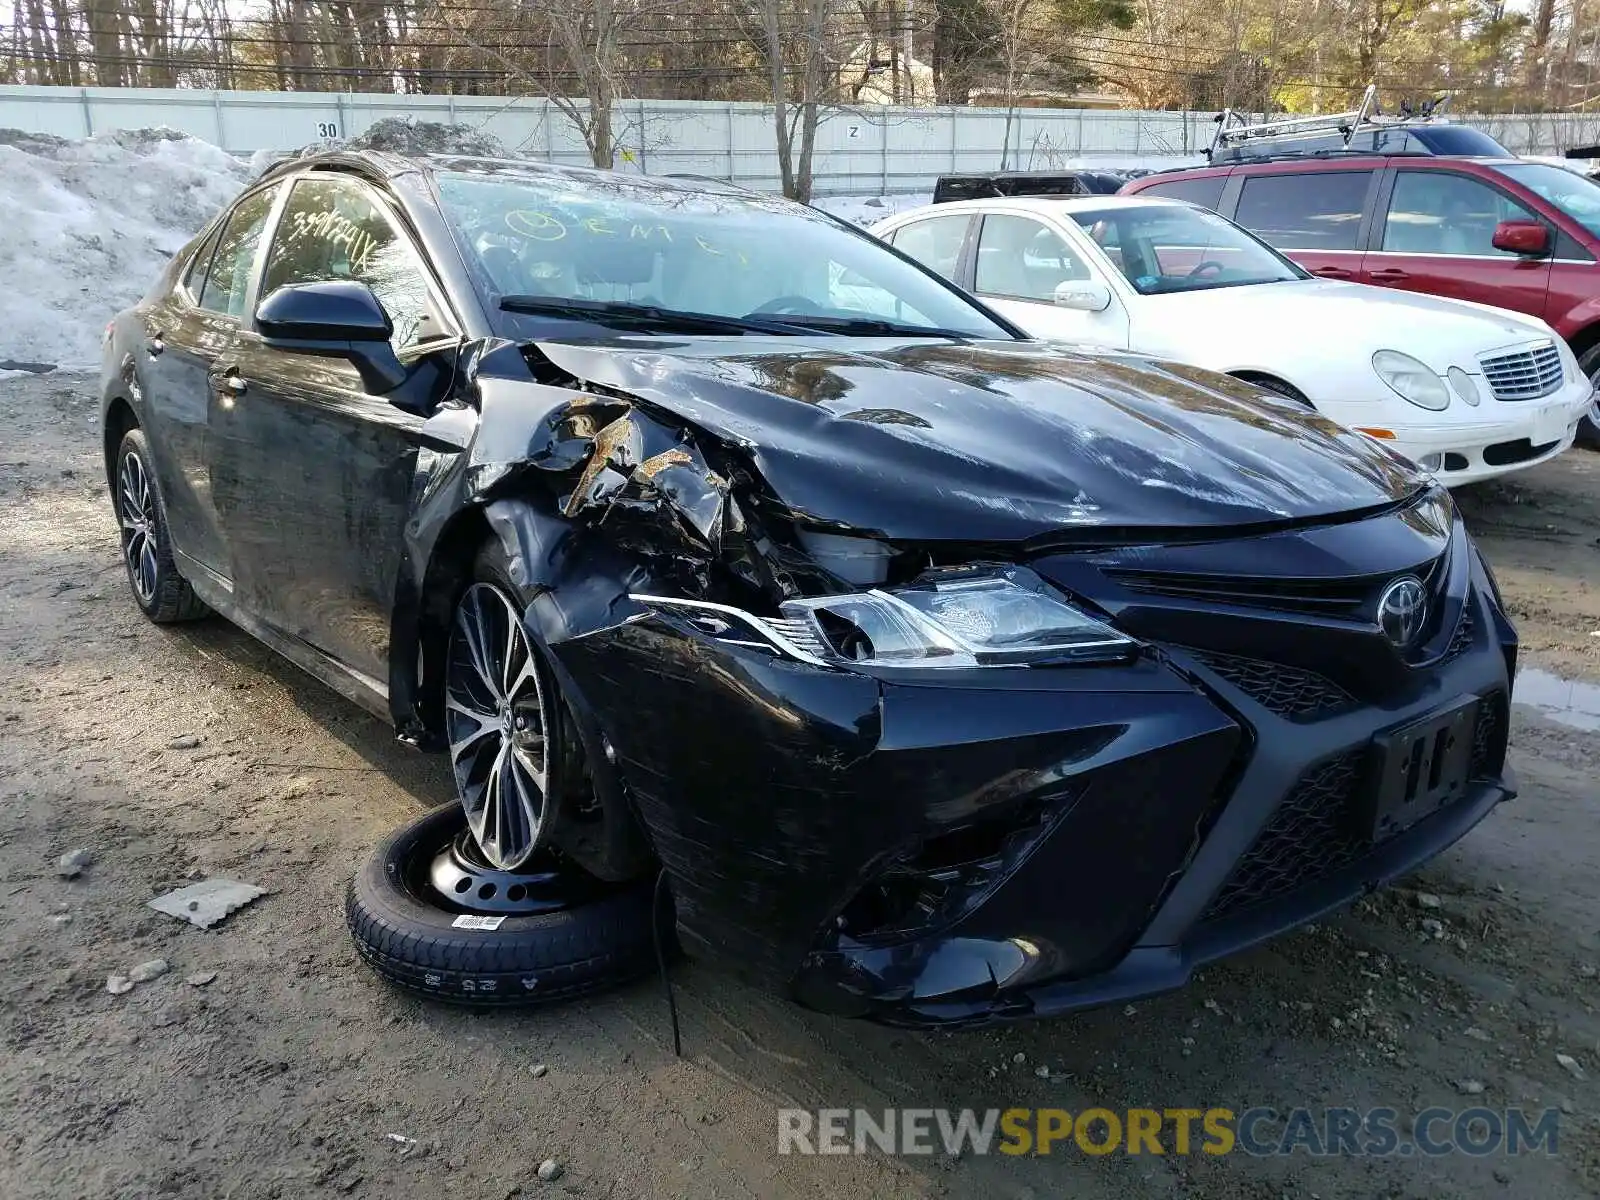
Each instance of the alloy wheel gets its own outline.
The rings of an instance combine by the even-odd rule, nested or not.
[[[158,583],[158,564],[155,541],[157,531],[154,501],[147,470],[138,453],[125,453],[119,471],[119,490],[118,509],[123,555],[128,569],[130,580],[139,599],[147,607],[154,602]]]
[[[472,839],[491,867],[510,872],[527,862],[539,845],[547,804],[549,769],[549,713],[540,665],[514,602],[502,589],[490,583],[475,583],[465,592],[457,607],[449,644],[445,703],[450,759]]]

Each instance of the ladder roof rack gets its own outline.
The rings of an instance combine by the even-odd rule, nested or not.
[[[1412,125],[1432,123],[1436,113],[1448,103],[1448,97],[1438,97],[1424,103],[1419,113],[1412,113],[1408,105],[1403,105],[1401,116],[1384,117],[1379,107],[1376,84],[1368,84],[1356,109],[1345,112],[1251,123],[1246,115],[1230,108],[1222,111],[1216,119],[1217,129],[1206,157],[1211,160],[1220,151],[1259,139],[1308,137],[1319,133],[1342,135],[1344,145],[1348,147],[1354,134],[1363,127]]]

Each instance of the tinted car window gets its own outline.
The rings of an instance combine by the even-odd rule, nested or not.
[[[1381,246],[1386,252],[1515,257],[1514,252],[1497,250],[1492,244],[1493,231],[1499,222],[1514,219],[1534,219],[1528,210],[1495,189],[1469,176],[1446,171],[1402,171],[1396,176]]]
[[[204,285],[205,276],[222,230],[219,228],[208,237],[192,258],[181,282],[188,292],[191,299],[198,299]]]
[[[1319,250],[1356,250],[1361,218],[1372,171],[1344,171],[1252,176],[1244,182],[1234,219],[1270,245],[1284,249]]]
[[[264,299],[280,286],[332,280],[355,280],[369,285],[394,325],[393,344],[399,349],[439,332],[430,315],[430,303],[424,271],[409,243],[399,235],[366,187],[354,180],[329,177],[298,180],[294,185],[270,248],[261,294]]]
[[[968,216],[929,217],[895,230],[891,243],[898,249],[947,279],[954,279],[962,246],[970,221]]]
[[[1219,175],[1192,179],[1176,179],[1155,184],[1141,190],[1140,195],[1160,196],[1187,201],[1213,210],[1218,209],[1223,189],[1228,177]]]
[[[276,194],[276,188],[266,188],[243,199],[229,216],[218,236],[201,286],[190,283],[191,291],[198,291],[197,302],[203,308],[237,317],[242,316],[258,245]]]
[[[1058,285],[1065,281],[1090,278],[1089,272],[1060,235],[1039,221],[1025,217],[1001,214],[984,216],[978,242],[975,286],[978,293],[1021,299],[1051,301]]]

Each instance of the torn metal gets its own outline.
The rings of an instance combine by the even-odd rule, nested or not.
[[[987,1020],[1000,998],[1071,963],[1099,960],[1125,944],[1162,881],[1179,868],[1238,749],[1239,726],[1196,693],[1190,676],[1149,660],[1051,678],[1049,693],[1026,671],[903,684],[776,657],[712,615],[697,622],[640,606],[631,596],[676,596],[771,615],[784,600],[903,583],[940,564],[1035,560],[1051,547],[1158,544],[1174,530],[1238,533],[1240,522],[1288,537],[1354,505],[1379,514],[1414,504],[1418,478],[1361,440],[1293,416],[1226,382],[1105,358],[1067,361],[1041,347],[908,344],[866,354],[788,345],[671,344],[656,337],[647,345],[483,342],[464,350],[459,395],[429,423],[439,442],[461,437],[461,451],[424,456],[408,553],[416,596],[439,595],[427,575],[463,514],[477,513],[505,548],[514,580],[530,595],[526,624],[550,653],[601,800],[633,813],[671,876],[681,933],[698,949],[835,1012],[921,1011],[923,1020]],[[1032,878],[1022,866],[1048,840],[1059,848],[1040,859],[1038,888],[1077,871],[1075,911],[1120,894],[1103,919],[1048,933],[1027,918],[1035,884],[1009,889],[1003,904],[984,901],[999,877]],[[1145,840],[1143,868],[1108,879],[1094,861],[1106,838]],[[1159,835],[1120,802],[1129,790],[1184,796],[1166,807]],[[933,903],[951,934],[895,950],[894,929],[916,930],[922,903]],[[427,724],[427,688],[395,688],[416,728]],[[952,876],[938,865],[951,839],[978,856]],[[1018,954],[1006,922],[1035,929],[1036,951]],[[942,879],[938,902],[915,899],[931,871]],[[893,407],[864,407],[857,395],[894,396]]]

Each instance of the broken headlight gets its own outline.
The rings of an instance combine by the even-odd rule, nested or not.
[[[763,618],[724,606],[639,595],[634,599],[687,618],[704,632],[743,641],[756,632],[777,652],[817,665],[928,669],[1031,665],[1121,660],[1130,656],[1136,645],[1132,639],[1079,609],[1029,571],[1017,567],[942,573],[902,587],[783,602],[779,618]],[[727,623],[735,618],[745,628],[737,633]]]

